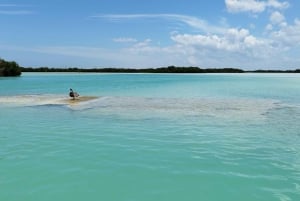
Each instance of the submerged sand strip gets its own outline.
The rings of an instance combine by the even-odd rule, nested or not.
[[[265,118],[269,111],[280,106],[279,102],[275,100],[259,99],[248,99],[244,98],[224,99],[202,98],[187,98],[183,99],[177,98],[154,98],[132,97],[115,97],[81,96],[73,99],[65,95],[45,94],[40,95],[32,95],[10,96],[0,96],[0,105],[5,104],[15,106],[42,106],[53,105],[64,106],[74,110],[82,110],[93,109],[92,112],[97,115],[102,114],[129,116],[136,118],[147,116],[152,117],[172,116],[173,117],[178,116],[193,117],[197,117],[201,118],[206,117],[213,117],[239,120],[240,119],[247,119],[252,120],[254,119]]]
[[[6,104],[18,106],[25,106],[46,105],[73,105],[81,103],[86,102],[99,98],[100,97],[94,96],[82,96],[78,97],[74,100],[68,97],[62,95],[44,94],[42,95],[27,95],[7,96],[0,96],[0,104]]]
[[[83,102],[94,100],[100,97],[94,96],[81,96],[79,97],[75,98],[77,99],[74,99],[70,98],[72,99],[66,99],[62,101],[65,103],[71,105],[75,105],[80,103]]]

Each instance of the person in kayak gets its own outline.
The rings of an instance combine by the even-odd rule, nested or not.
[[[75,97],[79,97],[79,95],[76,91],[75,93],[71,87],[70,89],[69,96],[72,97],[73,101],[74,100],[77,98]]]

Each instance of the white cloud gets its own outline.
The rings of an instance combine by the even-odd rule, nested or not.
[[[0,15],[24,15],[33,14],[33,12],[29,10],[25,10],[21,8],[26,7],[27,7],[29,6],[24,6],[13,4],[0,4]]]
[[[283,2],[281,2],[277,0],[269,0],[265,1],[259,0],[225,0],[226,7],[229,13],[230,12],[235,13],[244,12],[259,13],[263,12],[268,8],[283,9],[287,9],[285,8],[289,7],[289,3],[285,1]]]
[[[225,3],[228,11],[231,12],[235,13],[240,12],[250,12],[257,13],[262,12],[265,10],[265,6],[263,2],[261,2],[254,0],[225,0]]]
[[[121,37],[123,38],[114,38],[113,40],[114,42],[123,43],[128,43],[137,42],[137,39],[131,38]]]
[[[266,43],[249,34],[249,31],[245,29],[228,29],[224,35],[218,35],[214,34],[210,35],[200,35],[180,34],[172,36],[172,40],[181,45],[186,46],[191,46],[197,48],[206,48],[214,50],[220,50],[232,52],[238,52],[242,53],[243,51],[248,50],[254,51],[254,49]]]
[[[256,27],[256,25],[252,23],[249,25],[250,29],[255,29]]]
[[[33,14],[33,13],[32,11],[22,10],[0,10],[0,16],[1,14],[4,15],[26,15]]]
[[[278,30],[271,32],[271,36],[276,43],[286,48],[298,46],[300,45],[300,21],[299,19],[295,19],[294,24],[290,25],[287,25],[282,27]]]
[[[275,11],[271,14],[270,18],[270,22],[273,24],[280,24],[284,22],[285,22],[285,18],[280,12],[276,11]]]
[[[14,4],[0,4],[0,7],[16,7],[18,5]]]
[[[274,27],[273,26],[272,24],[268,24],[265,28],[266,31],[272,31]]]
[[[280,2],[277,0],[269,0],[266,2],[266,6],[269,7],[282,10],[282,9],[286,9],[290,6],[288,2],[286,1]]]
[[[284,50],[274,44],[272,40],[265,38],[258,38],[251,34],[249,30],[245,29],[240,29],[232,28],[227,30],[225,34],[209,34],[205,35],[199,34],[176,34],[172,35],[172,39],[176,44],[168,49],[173,53],[176,51],[179,56],[191,65],[217,67],[237,67],[246,69],[249,68],[267,68],[269,67],[274,68],[286,65],[283,61]]]
[[[137,42],[139,43],[134,44],[134,47],[139,47],[143,48],[144,47],[148,47],[151,41],[151,39],[147,39],[141,42]]]
[[[127,19],[131,19],[150,18],[154,18],[166,20],[183,22],[191,27],[205,32],[212,33],[216,33],[224,32],[224,28],[219,26],[215,26],[211,25],[204,20],[191,16],[186,15],[170,14],[121,14],[117,15],[112,14],[108,14],[106,15],[100,15],[90,16],[93,18],[104,18],[113,20],[117,21]]]

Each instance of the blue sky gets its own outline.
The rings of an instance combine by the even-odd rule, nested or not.
[[[300,6],[300,1],[293,0],[72,0],[8,0],[4,1],[0,0],[0,57],[7,60],[15,60],[22,66],[38,67],[42,66],[55,67],[79,67],[83,68],[100,67],[139,68],[170,66],[196,66],[204,68],[219,68],[230,67],[246,69],[293,69],[300,68],[300,18],[299,14]]]

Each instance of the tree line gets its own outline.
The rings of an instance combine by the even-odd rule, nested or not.
[[[5,60],[0,58],[0,76],[20,76],[22,72],[21,67],[14,61],[5,61]]]
[[[21,67],[22,72],[71,72],[94,73],[300,73],[300,69],[292,70],[244,70],[236,68],[209,68],[189,67],[185,67],[167,66],[169,67],[149,68],[140,69],[128,68],[73,68],[56,68],[40,67],[36,68],[28,67],[27,68]]]
[[[27,68],[21,68],[22,72],[71,72],[102,73],[243,73],[244,71],[240,69],[232,68],[225,68],[215,69],[217,68],[204,69],[197,67],[185,67],[167,66],[169,67],[151,68],[138,69],[128,68],[91,68],[87,69],[83,68],[50,68],[46,67],[32,68],[31,67]]]
[[[241,69],[235,68],[210,68],[188,67],[181,67],[173,66],[154,68],[145,68],[141,69],[127,68],[79,68],[75,67],[69,68],[60,68],[38,67],[21,67],[14,61],[6,61],[0,58],[0,76],[20,76],[22,72],[71,72],[94,73],[250,73],[248,72],[255,73],[300,73],[300,69],[292,70],[258,70],[246,71]]]

